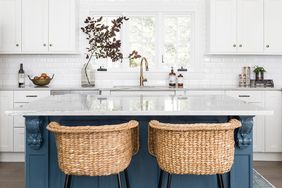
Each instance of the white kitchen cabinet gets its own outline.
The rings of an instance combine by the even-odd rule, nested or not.
[[[281,98],[281,91],[266,91],[265,94],[265,108],[268,110],[273,110],[274,114],[271,116],[265,116],[265,151],[268,152],[282,152],[282,132],[281,107],[282,103]]]
[[[76,0],[22,0],[22,52],[27,53],[75,53],[76,49],[76,9]]]
[[[8,116],[5,112],[6,110],[13,109],[13,91],[0,91],[0,151],[3,152],[12,152],[13,150],[13,118],[12,116]]]
[[[253,148],[254,152],[264,152],[265,150],[265,116],[255,116],[253,124]],[[230,96],[236,99],[237,99],[250,103],[254,104],[258,106],[264,107],[264,92],[262,91],[226,91],[226,95]]]
[[[76,9],[75,11],[76,0],[49,0],[49,51],[52,52],[74,52],[76,49]]]
[[[237,48],[239,53],[262,53],[264,48],[264,36],[263,28],[264,4],[264,0],[238,0],[237,11],[237,20],[238,18],[237,25],[237,40],[238,48]]]
[[[48,52],[48,0],[22,0],[22,51],[25,52]]]
[[[14,137],[13,142],[13,151],[16,152],[24,152],[25,146],[25,122],[25,118],[22,116],[13,116],[14,119],[13,124],[13,133]],[[18,108],[22,107],[27,104],[34,101],[44,97],[50,96],[50,91],[14,91],[14,108]]]
[[[0,53],[5,53],[20,52],[21,50],[21,0],[0,0]]]
[[[236,31],[237,27],[236,26],[236,18],[237,12],[236,14],[237,9],[236,8],[237,0],[211,0],[210,3],[210,49],[211,53],[218,53],[222,52],[227,53],[236,53],[237,50],[236,45],[237,44]]]
[[[210,32],[209,54],[214,54],[265,54],[282,55],[282,27],[280,23],[282,15],[282,0],[210,0],[210,20],[209,24]]]
[[[281,36],[282,30],[281,20],[282,18],[282,1],[280,0],[264,0],[265,4],[264,9],[265,10],[264,15],[265,13],[264,20],[264,34],[265,40],[264,49],[266,53],[273,54],[282,54],[282,34]]]

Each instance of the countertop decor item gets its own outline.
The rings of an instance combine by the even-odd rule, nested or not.
[[[32,78],[28,75],[28,78],[32,81],[34,85],[41,87],[46,86],[49,84],[50,84],[51,81],[54,77],[54,73],[51,77],[46,74],[47,73],[43,73],[39,76],[34,76],[36,77]]]
[[[121,31],[121,27],[125,21],[129,20],[127,17],[123,16],[116,19],[111,20],[112,25],[107,25],[104,23],[103,16],[97,19],[93,17],[87,17],[84,22],[86,25],[80,29],[87,35],[86,39],[88,40],[89,46],[85,49],[87,49],[86,58],[88,61],[83,67],[85,75],[82,78],[81,83],[83,87],[93,87],[96,83],[91,82],[87,70],[89,64],[94,55],[95,59],[106,58],[110,58],[114,62],[116,62],[123,59],[123,55],[121,51],[121,40],[118,40],[116,36]],[[84,79],[85,76],[86,82]]]
[[[255,73],[256,77],[256,81],[260,80],[264,80],[264,72],[266,72],[265,68],[263,67],[257,66],[257,64],[254,68],[253,72]]]
[[[139,60],[142,56],[135,50],[133,50],[131,54],[130,53],[128,57],[129,59],[129,66],[132,67],[137,67],[138,65],[138,58]]]

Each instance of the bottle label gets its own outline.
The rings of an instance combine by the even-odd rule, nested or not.
[[[176,76],[170,76],[169,79],[169,84],[176,84]]]
[[[25,74],[20,74],[19,73],[18,78],[19,87],[24,87],[25,83]]]

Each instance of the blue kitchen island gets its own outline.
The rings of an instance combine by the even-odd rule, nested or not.
[[[224,175],[226,188],[252,188],[252,170],[253,150],[252,139],[253,117],[256,115],[266,115],[272,113],[257,106],[234,99],[230,97],[217,95],[203,96],[112,96],[87,95],[64,95],[60,96],[52,96],[34,102],[22,108],[16,109],[8,113],[15,115],[24,115],[26,119],[26,188],[62,188],[64,183],[64,175],[58,168],[56,146],[54,135],[47,131],[46,127],[51,121],[55,121],[63,125],[72,126],[88,125],[95,126],[120,123],[132,120],[138,120],[140,129],[140,150],[132,159],[132,161],[128,169],[131,188],[156,188],[158,183],[159,171],[155,158],[148,153],[147,140],[147,134],[148,122],[151,120],[158,120],[162,122],[173,123],[187,123],[206,122],[213,123],[226,122],[231,118],[236,118],[241,121],[242,127],[236,130],[234,137],[236,144],[234,164],[231,171]],[[217,188],[216,175],[205,176],[185,175],[173,175],[172,180],[172,188],[179,188],[190,187],[195,188]],[[74,177],[72,185],[73,188],[112,188],[116,187],[116,176],[106,176],[104,177]]]

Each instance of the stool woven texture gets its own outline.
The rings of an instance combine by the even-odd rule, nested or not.
[[[129,166],[132,156],[137,153],[139,146],[139,130],[137,121],[129,121],[131,122],[114,125],[92,126],[62,126],[55,122],[51,122],[48,126],[47,129],[55,134],[59,167],[65,174],[70,175],[99,176],[104,176],[118,173],[124,170]]]
[[[223,174],[231,170],[234,159],[234,152],[235,148],[234,143],[234,130],[242,125],[239,120],[233,119],[228,122],[215,124],[211,123],[199,124],[173,124],[161,123],[155,120],[151,121],[149,124],[149,134],[148,145],[150,154],[156,157],[158,164],[162,170],[172,174],[189,174],[200,175]]]

